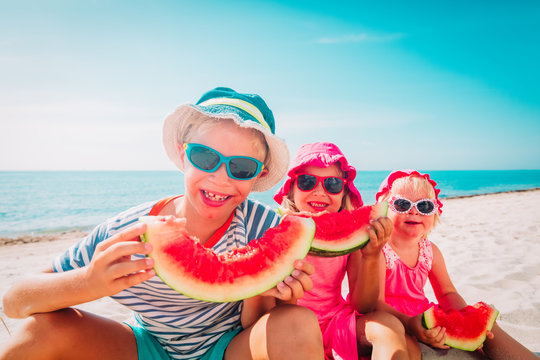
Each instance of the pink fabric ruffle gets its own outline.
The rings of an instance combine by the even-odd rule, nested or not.
[[[423,174],[415,170],[409,169],[401,170],[392,171],[388,176],[382,183],[376,195],[376,200],[378,201],[380,197],[389,192],[391,188],[394,181],[400,178],[407,177],[412,175],[425,178],[432,185],[435,192],[435,196],[438,206],[438,213],[441,214],[443,205],[439,198],[440,189],[436,188],[437,183],[430,178],[429,174]]]
[[[353,183],[356,176],[356,170],[353,166],[349,164],[346,158],[337,145],[329,142],[317,142],[302,145],[298,150],[292,162],[284,183],[278,190],[274,196],[274,200],[280,205],[283,199],[289,192],[293,180],[297,171],[304,166],[315,166],[325,168],[339,162],[341,169],[344,173],[347,181],[346,185],[348,189],[353,207],[361,207],[363,203],[360,193]]]

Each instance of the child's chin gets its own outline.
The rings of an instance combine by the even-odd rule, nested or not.
[[[414,237],[422,235],[424,232],[424,227],[420,225],[412,225],[414,226],[405,225],[405,227],[401,229],[400,228],[401,232],[408,236]]]

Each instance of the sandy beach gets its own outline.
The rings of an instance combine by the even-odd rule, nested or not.
[[[532,351],[540,353],[540,213],[536,207],[540,202],[540,189],[451,199],[443,199],[444,206],[440,224],[434,230],[430,239],[438,245],[443,253],[449,273],[458,290],[468,303],[483,301],[495,305],[500,312],[499,324],[502,328]],[[77,239],[82,233],[64,233],[57,236],[47,236],[39,238],[29,236],[21,239],[0,239],[0,296],[20,277],[40,270],[48,266],[55,255],[59,254]],[[125,320],[130,312],[108,298],[80,305],[84,309],[119,320]],[[2,319],[12,333],[21,321],[4,316],[2,307]],[[0,323],[0,347],[9,338],[8,330]],[[424,347],[425,358],[436,358],[440,355]],[[451,353],[446,358],[466,358],[462,351],[453,357]],[[434,299],[430,287],[427,292]]]

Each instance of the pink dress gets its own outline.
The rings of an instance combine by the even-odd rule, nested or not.
[[[314,265],[315,271],[311,278],[313,282],[313,289],[305,293],[303,297],[298,300],[298,304],[308,307],[316,314],[322,331],[325,353],[325,359],[346,360],[358,360],[356,329],[356,323],[357,313],[352,309],[347,301],[341,296],[341,286],[346,272],[349,255],[329,258],[307,255],[306,260]]]
[[[414,316],[423,312],[433,305],[425,296],[424,289],[432,265],[433,255],[431,243],[425,238],[419,242],[419,254],[417,262],[414,267],[410,267],[404,263],[388,243],[382,249],[385,257],[386,263],[385,300],[387,303],[399,311],[410,316]]]

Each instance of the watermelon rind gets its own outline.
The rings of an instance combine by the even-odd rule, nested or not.
[[[316,233],[310,252],[311,255],[323,257],[334,257],[349,254],[366,246],[369,241],[369,234],[367,229],[369,225],[369,221],[365,224],[361,224],[353,231],[345,237],[339,239],[335,239],[330,241],[318,238]],[[370,219],[375,219],[386,216],[388,212],[388,202],[383,201],[371,206],[371,212]],[[334,215],[339,217],[339,212]],[[315,222],[317,225],[317,221],[315,217]]]
[[[268,259],[273,259],[262,264],[254,264],[251,273],[240,275],[221,281],[210,279],[202,280],[200,274],[204,273],[208,277],[209,273],[224,274],[232,274],[234,267],[230,265],[235,262],[241,266],[249,266],[249,259],[243,258],[234,251],[228,254],[214,254],[211,250],[203,248],[195,239],[189,238],[183,229],[176,229],[180,236],[175,238],[172,230],[163,229],[163,224],[156,223],[156,217],[149,216],[138,219],[147,224],[147,231],[141,236],[141,240],[153,244],[153,250],[148,256],[154,259],[154,269],[158,277],[171,288],[191,298],[211,302],[232,302],[252,297],[262,293],[274,287],[293,272],[295,260],[305,258],[311,246],[315,230],[313,219],[294,216],[288,216],[277,226],[268,230],[260,239],[251,241],[245,248],[237,248],[247,250],[255,246],[259,246],[261,256],[268,254]],[[191,268],[183,265],[181,261],[174,261],[171,256],[161,250],[179,244],[186,247],[186,253],[193,251],[204,252],[206,259],[227,259],[227,262],[206,262],[203,258],[193,261],[193,257],[187,259]],[[282,244],[286,243],[287,247],[278,254],[271,248],[274,240]]]
[[[487,309],[490,309],[488,318],[485,327],[478,336],[466,338],[451,334],[451,329],[447,329],[445,344],[451,347],[467,351],[475,351],[481,346],[486,339],[488,331],[492,329],[499,314],[499,311],[494,306],[486,304],[482,302],[479,302],[472,306],[478,308],[483,307]],[[424,312],[422,318],[422,324],[428,329],[430,329],[440,325],[438,324],[435,312],[438,311],[435,306],[433,306]]]

